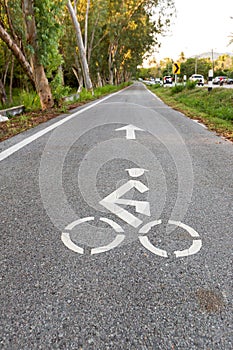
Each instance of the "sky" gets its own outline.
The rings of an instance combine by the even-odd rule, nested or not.
[[[233,52],[233,44],[227,46],[230,40],[229,36],[233,33],[233,0],[174,0],[176,9],[176,15],[173,19],[168,36],[161,38],[161,48],[158,48],[159,52],[155,52],[154,56],[156,60],[168,57],[176,60],[183,50],[185,57],[188,57],[211,51],[222,53],[229,52]]]

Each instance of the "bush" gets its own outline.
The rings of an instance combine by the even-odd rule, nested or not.
[[[51,83],[52,94],[55,102],[58,104],[61,99],[68,95],[71,90],[72,89],[68,86],[65,86],[63,85],[62,76],[60,72],[58,73],[57,73],[55,77]]]
[[[196,87],[197,83],[197,81],[187,81],[186,86],[186,87],[188,90],[192,90]]]
[[[40,100],[38,94],[35,92],[34,91],[29,93],[29,92],[24,91],[20,94],[21,104],[23,104],[25,107],[26,111],[30,111],[38,109],[41,107]]]
[[[175,86],[171,88],[171,94],[175,94],[181,92],[185,89],[185,86],[183,85],[175,85]]]

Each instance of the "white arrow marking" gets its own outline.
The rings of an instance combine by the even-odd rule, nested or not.
[[[149,202],[143,201],[138,201],[127,199],[121,199],[122,196],[133,188],[136,188],[139,192],[143,193],[149,190],[144,184],[139,181],[135,180],[131,180],[126,183],[100,201],[99,203],[107,209],[132,226],[136,228],[142,223],[142,221],[126,210],[122,208],[116,204],[120,204],[134,206],[137,213],[140,213],[145,215],[150,216],[150,207]]]
[[[114,130],[119,131],[126,130],[126,139],[136,139],[135,132],[136,131],[144,131],[144,130],[135,126],[130,124],[131,125],[127,125],[123,127],[116,129]]]

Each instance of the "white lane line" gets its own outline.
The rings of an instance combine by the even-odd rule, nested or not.
[[[198,121],[200,120],[198,120],[192,119],[193,121],[194,122],[199,125],[206,129],[208,128],[202,123]]]
[[[82,114],[83,113],[101,103],[113,96],[114,96],[120,93],[126,89],[130,87],[129,85],[129,87],[109,95],[82,109],[69,116],[68,116],[61,120],[40,131],[18,143],[1,152],[0,155],[0,161],[4,160],[5,159],[24,147],[29,144],[51,131],[72,119],[78,115]]]

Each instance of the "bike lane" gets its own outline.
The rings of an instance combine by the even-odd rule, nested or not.
[[[208,196],[211,192],[205,182],[204,174],[197,171],[199,164],[193,153],[192,143],[186,137],[184,130],[191,121],[187,121],[157,100],[140,85],[137,85],[100,104],[57,128],[47,136],[40,153],[35,176],[40,193],[37,211],[43,211],[44,222],[32,219],[31,246],[20,252],[22,258],[27,254],[35,259],[32,274],[16,265],[15,282],[26,271],[30,276],[32,282],[20,286],[20,293],[8,292],[18,296],[19,305],[3,310],[7,320],[5,348],[10,348],[10,333],[16,349],[18,343],[23,349],[29,341],[32,348],[40,348],[127,349],[193,349],[208,348],[230,349],[231,306],[230,301],[230,254],[228,236],[230,229],[230,192],[222,188],[221,193],[226,203],[225,237],[218,237],[218,231],[214,232],[215,224],[220,224],[206,206],[211,200],[200,195],[200,187]],[[204,130],[200,132],[195,125],[198,138],[202,132],[211,147],[217,139]],[[10,230],[11,235],[5,243],[8,250],[11,242],[19,246],[18,237]],[[227,170],[223,180],[229,184],[230,175]],[[173,118],[181,124],[180,128],[173,125]],[[16,326],[20,319],[24,330]],[[196,174],[203,184],[196,184]],[[205,207],[205,213],[200,213],[200,207]],[[202,224],[197,218],[206,217]],[[29,293],[34,295],[35,307]],[[230,155],[229,145],[223,145],[227,150]],[[19,221],[24,218],[18,211]],[[19,236],[27,239],[20,230]]]

